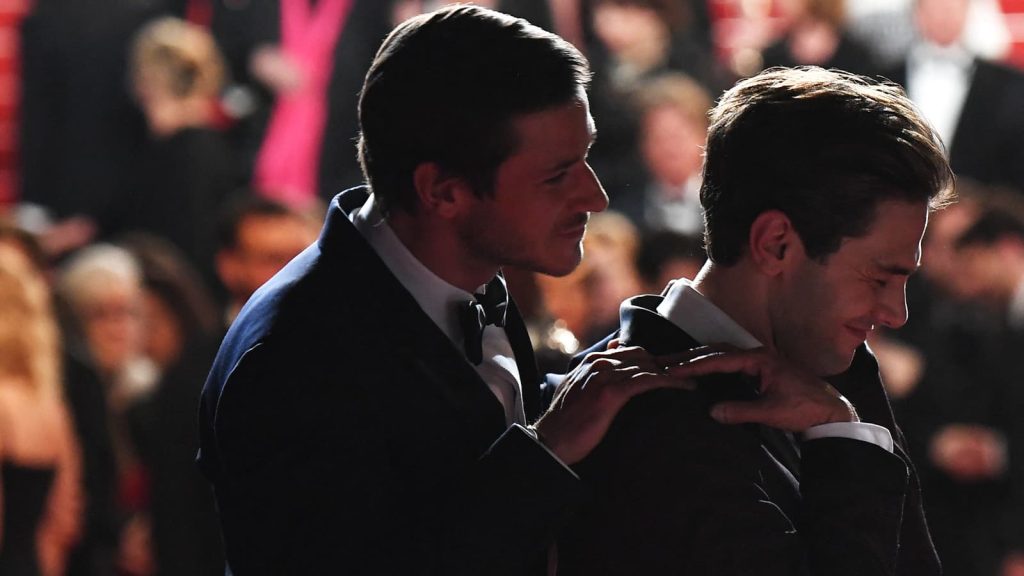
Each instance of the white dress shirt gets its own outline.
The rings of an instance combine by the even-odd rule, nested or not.
[[[973,76],[973,57],[968,51],[959,45],[941,46],[926,42],[921,42],[913,47],[908,57],[907,66],[907,92],[912,101],[916,103],[925,117],[933,126],[947,147],[951,147],[962,110]]]
[[[695,289],[687,279],[680,279],[675,281],[661,304],[657,307],[657,312],[702,344],[727,343],[741,349],[751,349],[761,347],[761,343],[728,315]],[[875,424],[862,422],[840,422],[813,426],[803,433],[804,441],[827,437],[841,437],[873,443],[889,451],[893,452],[893,439],[887,428]]]
[[[459,307],[475,299],[472,294],[445,281],[432,272],[410,252],[385,221],[371,195],[360,209],[352,213],[351,221],[400,282],[410,293],[424,311],[459,350],[465,353],[463,333],[458,314]],[[491,325],[484,329],[482,343],[483,361],[474,369],[503,406],[506,425],[516,424],[525,425],[526,421],[518,369],[512,348],[504,329]]]

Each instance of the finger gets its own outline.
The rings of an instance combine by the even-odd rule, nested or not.
[[[623,360],[637,358],[652,358],[651,354],[643,348],[639,346],[624,346],[620,343],[616,348],[596,353],[607,357],[623,359]]]
[[[592,374],[610,372],[621,366],[624,363],[618,359],[604,356],[602,357],[598,357],[589,362],[589,372]]]
[[[607,350],[612,350],[616,349],[620,347],[620,339],[618,338],[614,338],[609,341],[607,346]]]
[[[687,363],[668,367],[667,373],[676,377],[689,378],[720,373],[742,373],[754,376],[760,375],[769,359],[761,350],[746,351],[715,352],[695,358]]]
[[[590,353],[587,357],[587,362],[598,367],[598,370],[605,371],[612,367],[620,367],[638,365],[645,365],[662,367],[661,365],[654,362],[653,357],[645,349],[638,347],[621,347],[614,350]]]
[[[763,422],[766,410],[763,406],[755,402],[722,402],[714,405],[711,409],[710,414],[713,419],[724,424],[740,424],[754,422]]]
[[[665,376],[662,368],[650,361],[638,364],[628,364],[618,363],[611,368],[613,360],[609,359],[600,359],[595,362],[597,366],[586,379],[583,385],[588,390],[602,389],[609,386],[613,387],[620,386],[634,377],[641,374],[660,376]]]
[[[738,349],[731,345],[725,344],[713,344],[715,345],[701,346],[688,350],[664,355],[656,356],[655,360],[662,365],[667,367],[672,365],[686,363],[696,358],[716,353],[737,351]]]
[[[642,393],[653,390],[662,388],[692,391],[696,389],[696,384],[693,380],[646,372],[638,372],[629,380],[628,385],[622,387],[627,399]]]
[[[622,382],[643,375],[649,375],[661,377],[666,377],[665,369],[654,362],[652,361],[633,365],[622,365],[615,369],[614,372],[608,373],[609,377],[608,383]]]

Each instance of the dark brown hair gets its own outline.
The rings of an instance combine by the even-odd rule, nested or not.
[[[843,238],[863,236],[874,220],[876,204],[884,200],[921,201],[935,209],[951,201],[953,177],[939,138],[898,85],[873,81],[853,74],[811,67],[791,69],[775,68],[744,80],[725,93],[711,114],[701,194],[706,226],[705,239],[710,259],[722,265],[736,264],[745,249],[751,224],[765,210],[780,210],[790,218],[810,257],[823,260],[838,249]]]
[[[414,211],[417,206],[412,174],[419,164],[432,161],[451,174],[465,178],[481,196],[490,192],[497,167],[517,149],[509,122],[516,116],[546,109],[577,99],[588,83],[591,75],[585,57],[568,42],[521,19],[474,6],[454,6],[415,17],[398,26],[383,42],[366,77],[359,105],[360,128],[359,155],[363,171],[382,210]]]

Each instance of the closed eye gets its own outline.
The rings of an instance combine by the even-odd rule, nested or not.
[[[565,179],[568,174],[568,170],[561,170],[553,176],[546,179],[544,181],[545,184],[554,185],[558,184],[565,180]]]

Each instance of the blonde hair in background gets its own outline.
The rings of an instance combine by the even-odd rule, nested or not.
[[[51,296],[45,281],[37,272],[5,252],[0,251],[0,377],[21,380],[42,396],[58,396],[60,392],[60,374],[59,333],[52,306]]]
[[[640,109],[644,112],[663,107],[672,107],[679,111],[689,122],[706,130],[709,124],[709,119],[708,115],[713,103],[709,93],[696,80],[682,73],[666,73],[659,76],[642,86],[636,96],[636,102]]]
[[[225,76],[223,59],[212,36],[203,28],[175,17],[163,17],[148,23],[137,35],[132,46],[131,57],[132,76],[139,82],[158,83],[171,94],[179,99],[195,96],[214,98],[221,92]]]

